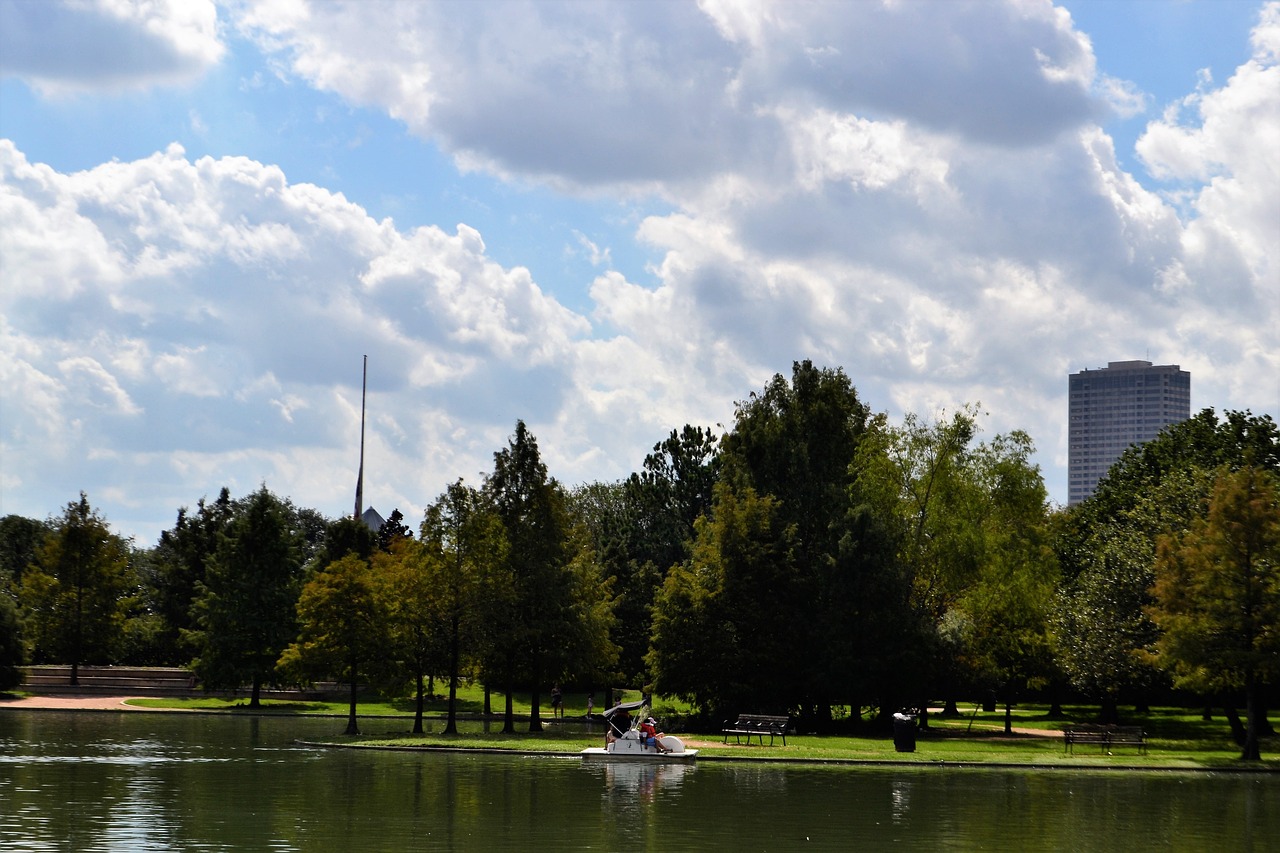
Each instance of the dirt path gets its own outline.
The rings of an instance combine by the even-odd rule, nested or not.
[[[72,710],[145,710],[125,703],[132,697],[125,695],[108,696],[99,694],[68,694],[66,695],[42,695],[17,698],[5,698],[0,695],[0,708]]]

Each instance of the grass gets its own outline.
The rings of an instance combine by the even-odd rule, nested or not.
[[[1250,768],[1280,771],[1280,738],[1264,739],[1262,765],[1238,762],[1239,751],[1222,716],[1204,722],[1199,711],[1161,707],[1144,714],[1129,714],[1123,722],[1143,726],[1149,741],[1146,756],[1133,747],[1117,747],[1111,755],[1096,747],[1080,746],[1068,755],[1057,732],[1064,724],[1093,722],[1097,708],[1066,707],[1062,718],[1049,718],[1043,705],[1016,708],[1013,715],[1014,735],[1005,736],[1003,709],[991,714],[978,711],[953,718],[930,715],[929,728],[918,732],[915,752],[897,753],[890,733],[866,729],[853,734],[788,736],[786,747],[778,743],[772,746],[723,744],[721,735],[671,732],[696,743],[701,758],[747,758],[767,761],[890,762],[923,765],[952,764],[1002,766],[1107,768],[1134,767],[1153,770]],[[516,734],[498,734],[499,721],[491,723],[489,732],[473,731],[475,723],[464,724],[459,735],[409,735],[413,700],[362,697],[358,710],[361,718],[404,717],[406,733],[331,737],[330,742],[344,746],[418,748],[502,749],[524,752],[575,753],[588,746],[602,745],[602,728],[591,732],[569,731],[552,722],[549,708],[543,710],[544,732],[528,733],[529,695],[514,696],[513,709],[518,717]],[[262,711],[250,711],[246,699],[193,698],[189,699],[137,699],[130,702],[139,707],[248,713],[347,715],[347,703],[264,700]],[[459,711],[466,717],[476,717],[483,709],[483,694],[478,688],[467,688],[460,694]],[[566,717],[580,719],[586,712],[585,696],[566,695]],[[427,714],[437,721],[447,709],[443,697],[427,703]],[[495,694],[492,709],[500,715],[504,702]]]
[[[329,715],[347,716],[349,705],[347,698],[308,701],[272,699],[262,699],[260,710],[249,709],[247,697],[200,696],[187,698],[139,698],[128,700],[130,705],[150,709]],[[358,712],[361,717],[414,716],[416,702],[412,697],[386,698],[373,694],[360,694]],[[473,685],[466,685],[459,688],[457,699],[457,710],[460,715],[475,716],[482,714],[484,709],[483,688]],[[564,694],[565,717],[584,718],[587,708],[587,694]],[[531,693],[513,693],[513,714],[527,718],[533,709]],[[447,695],[428,696],[423,713],[434,717],[447,713]],[[491,697],[491,712],[499,716],[504,712],[505,700],[503,695],[495,693]],[[541,695],[541,714],[544,719],[551,719],[550,697],[548,691]],[[640,698],[639,691],[625,691],[627,702]],[[593,708],[597,714],[604,709],[602,693]]]

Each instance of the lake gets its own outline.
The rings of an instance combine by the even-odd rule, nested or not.
[[[868,768],[789,766],[701,761],[694,765],[638,766],[573,758],[317,749],[294,746],[295,738],[324,738],[341,732],[346,720],[131,712],[68,712],[0,710],[0,848],[13,851],[180,850],[370,851],[374,850],[683,851],[895,850],[1256,851],[1280,850],[1280,776],[1273,774],[1081,771],[1019,771],[922,767]],[[406,721],[361,721],[364,729],[405,730]]]

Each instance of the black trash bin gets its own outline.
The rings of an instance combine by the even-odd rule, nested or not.
[[[915,715],[896,712],[893,716],[893,733],[896,752],[914,752],[916,745],[916,720]]]

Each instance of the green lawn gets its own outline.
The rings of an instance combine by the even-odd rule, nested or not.
[[[1065,718],[1050,719],[1041,705],[1014,709],[1013,726],[1020,731],[1011,736],[1003,735],[1004,713],[969,712],[957,718],[929,717],[929,729],[918,732],[915,752],[897,753],[891,735],[868,730],[865,734],[823,736],[807,735],[788,736],[786,746],[722,745],[720,735],[675,733],[696,744],[702,757],[746,757],[763,760],[874,762],[901,762],[917,764],[1015,765],[1045,767],[1134,767],[1160,769],[1259,767],[1238,762],[1239,749],[1231,740],[1226,722],[1220,715],[1205,722],[1198,711],[1161,707],[1144,714],[1129,713],[1123,722],[1145,727],[1149,742],[1146,756],[1133,747],[1121,747],[1106,755],[1099,747],[1080,746],[1067,755],[1061,737],[1051,734],[1066,724],[1089,722],[1096,718],[1097,708],[1065,707]],[[431,734],[416,736],[408,734],[413,711],[412,700],[370,697],[359,702],[360,717],[404,717],[404,735],[332,736],[330,742],[351,746],[480,748],[569,753],[601,744],[601,733],[569,733],[550,723],[542,733],[527,733],[527,721],[517,720],[517,732],[510,735],[464,731],[456,735]],[[250,713],[246,699],[199,698],[195,699],[137,699],[130,702],[141,707]],[[261,713],[346,715],[346,702],[293,702],[266,700]],[[478,715],[483,707],[483,693],[476,687],[461,692],[459,708],[464,715]],[[1280,737],[1263,739],[1263,767],[1280,772]],[[566,717],[581,718],[586,710],[585,695],[566,694]],[[528,694],[513,696],[514,714],[527,718],[530,708]],[[429,702],[426,711],[435,721],[446,711],[443,697]],[[492,696],[492,709],[500,715],[503,705],[502,696]],[[543,720],[550,721],[550,708],[543,706]],[[658,709],[671,706],[660,700]]]

